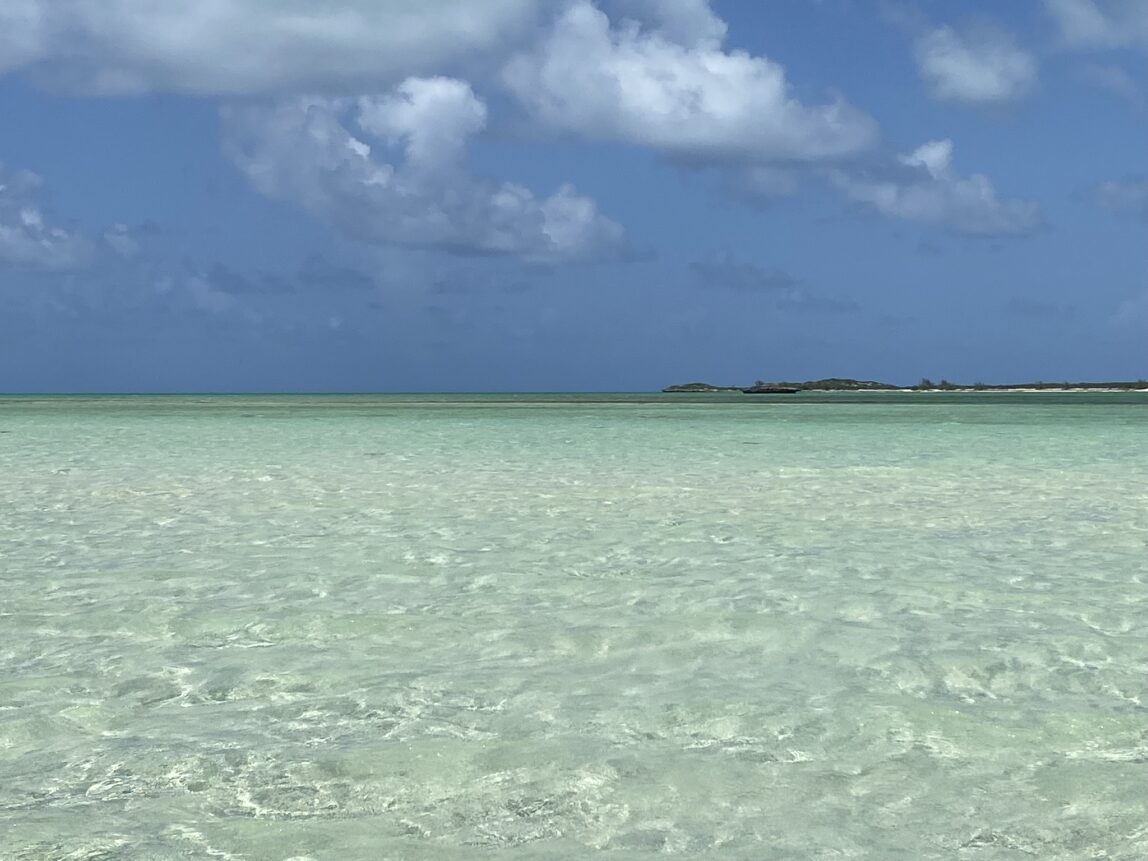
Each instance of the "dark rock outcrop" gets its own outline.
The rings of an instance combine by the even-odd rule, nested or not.
[[[794,394],[801,391],[801,387],[781,384],[761,384],[741,389],[744,394]]]

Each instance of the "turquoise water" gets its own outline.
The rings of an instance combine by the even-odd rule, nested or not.
[[[920,395],[804,396],[437,396],[0,398],[0,851],[2,859],[306,859],[616,858],[1145,859],[1148,844],[1148,394]]]

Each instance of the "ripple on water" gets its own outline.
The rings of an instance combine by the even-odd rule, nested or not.
[[[1141,457],[1143,404],[1086,400],[948,405],[941,401],[680,406],[673,402],[563,406],[270,399],[161,401],[3,406],[9,441],[0,446],[0,774],[1,856],[22,859],[177,859],[464,858],[505,852],[519,858],[652,858],[1148,858],[1142,787],[1148,747],[1144,675],[1148,657],[1148,463]]]

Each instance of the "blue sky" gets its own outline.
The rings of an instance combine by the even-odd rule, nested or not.
[[[1148,378],[1148,4],[1136,0],[1048,0],[1028,3],[693,0],[220,0],[158,4],[141,0],[1,0],[0,30],[0,391],[645,390],[696,379],[728,383],[841,375],[913,383],[923,376],[964,381]]]

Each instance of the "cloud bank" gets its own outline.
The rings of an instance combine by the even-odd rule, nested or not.
[[[780,63],[725,46],[727,26],[705,0],[483,0],[431,0],[381,3],[374,0],[205,0],[164,4],[150,0],[10,0],[0,5],[0,73],[23,68],[31,77],[68,89],[106,95],[162,91],[224,99],[225,151],[244,176],[265,196],[299,206],[352,239],[373,244],[554,263],[615,258],[626,251],[623,229],[568,183],[543,197],[523,185],[475,176],[467,166],[467,146],[489,126],[488,105],[460,75],[504,88],[534,124],[556,134],[644,147],[681,164],[716,166],[739,197],[760,201],[792,196],[809,176],[826,176],[845,197],[882,215],[975,235],[1026,234],[1040,221],[1036,203],[1001,199],[987,176],[955,174],[949,141],[932,142],[900,160],[891,174],[866,174],[854,161],[878,142],[877,121],[837,96],[820,102],[798,99]],[[1021,98],[1036,85],[1037,62],[1003,32],[987,25],[978,29],[935,28],[916,39],[919,70],[937,99],[992,105]],[[38,207],[13,203],[12,191],[0,204],[0,261],[10,265],[67,268],[83,257],[90,242],[46,225]],[[1138,17],[1133,5],[1082,0],[1047,0],[1050,9],[1078,39],[1096,39]],[[126,231],[111,229],[103,242],[123,258],[139,253],[138,241]]]
[[[389,93],[350,100],[294,99],[272,106],[227,110],[227,150],[238,167],[263,195],[300,204],[350,237],[368,242],[463,253],[514,255],[538,263],[613,257],[623,252],[623,228],[598,213],[595,203],[567,184],[542,200],[520,184],[491,182],[471,175],[465,165],[465,143],[486,124],[486,106],[462,80],[440,77],[408,79]]]
[[[501,51],[534,26],[541,0],[419,0],[415,2],[379,2],[375,0],[252,0],[207,0],[160,2],[153,0],[6,0],[0,7],[0,71],[23,67],[62,87],[104,94],[171,91],[203,95],[244,95],[264,93],[377,91],[411,75],[424,74]]]
[[[792,96],[783,67],[765,58],[720,48],[725,26],[701,3],[662,6],[677,9],[679,17],[664,17],[652,30],[631,19],[613,27],[607,15],[587,0],[577,0],[559,16],[547,38],[533,51],[518,54],[505,66],[504,83],[536,120],[549,129],[590,139],[619,141],[650,147],[665,154],[689,160],[792,161],[806,162],[849,155],[869,147],[876,139],[876,124],[869,116],[840,100],[808,107]],[[692,38],[683,38],[685,20],[701,20]]]

